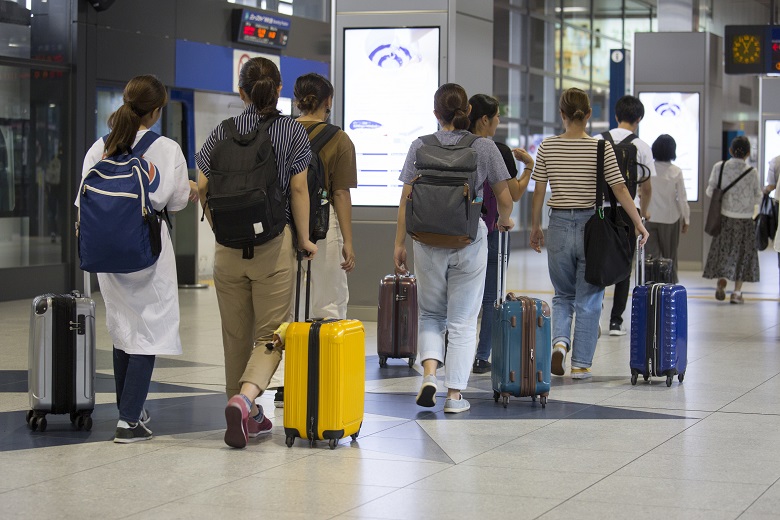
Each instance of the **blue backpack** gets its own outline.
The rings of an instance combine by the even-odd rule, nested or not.
[[[149,194],[159,186],[159,173],[154,165],[142,157],[154,141],[161,136],[149,130],[129,153],[123,153],[104,158],[92,167],[82,180],[79,190],[79,208],[76,226],[81,269],[88,272],[103,273],[129,273],[142,270],[156,263],[161,251],[161,223],[150,201]]]

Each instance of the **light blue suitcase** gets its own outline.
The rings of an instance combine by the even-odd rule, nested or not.
[[[546,405],[551,385],[551,325],[549,305],[543,300],[521,296],[517,297],[510,293],[503,299],[506,289],[506,273],[508,233],[500,233],[498,252],[499,256],[498,297],[492,330],[492,363],[491,376],[495,402],[501,399],[505,408],[508,404],[509,396],[524,397],[530,396],[534,402],[538,396],[543,409]]]

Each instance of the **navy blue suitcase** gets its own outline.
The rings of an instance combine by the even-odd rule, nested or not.
[[[679,382],[683,381],[687,365],[687,290],[681,285],[660,283],[636,284],[632,296],[630,354],[631,384],[635,385],[640,373],[646,381],[651,377],[666,377],[666,386],[671,386],[673,378],[676,374]],[[644,250],[639,248],[638,265],[644,265]]]
[[[506,251],[508,233],[500,233],[498,250],[499,258],[498,296],[492,329],[492,357],[491,380],[496,403],[501,397],[504,407],[508,405],[509,396],[524,397],[530,396],[534,402],[538,395],[541,406],[545,408],[551,385],[551,332],[550,309],[547,303],[541,300],[522,296],[516,297],[511,293],[507,294],[506,300],[502,301],[506,288],[506,254],[502,254],[502,249]]]

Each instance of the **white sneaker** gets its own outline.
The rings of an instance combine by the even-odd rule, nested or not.
[[[567,353],[567,349],[565,343],[559,342],[553,346],[551,365],[551,373],[558,376],[563,376],[565,372],[565,361]]]

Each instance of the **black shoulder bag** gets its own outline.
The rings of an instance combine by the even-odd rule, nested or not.
[[[615,197],[605,180],[604,173],[605,141],[599,139],[597,151],[596,196],[595,214],[586,223],[584,231],[584,245],[586,261],[585,276],[585,281],[593,285],[604,287],[613,285],[629,277],[631,273],[631,254],[630,241],[625,223],[617,211],[610,211],[609,216],[605,218],[603,206],[605,190],[613,207],[617,204]]]

